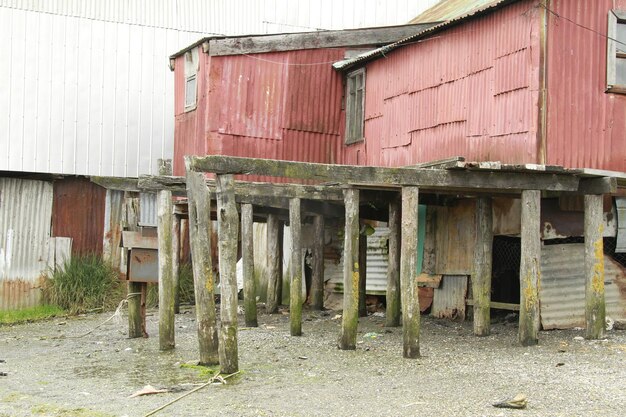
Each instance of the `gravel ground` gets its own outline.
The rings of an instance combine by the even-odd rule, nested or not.
[[[502,322],[493,325],[493,335],[483,338],[472,337],[471,324],[424,318],[422,322],[421,358],[416,360],[402,359],[401,328],[383,328],[384,318],[372,316],[360,320],[357,351],[340,351],[336,347],[340,324],[335,312],[314,312],[304,311],[303,337],[290,337],[288,315],[259,315],[260,328],[240,330],[239,336],[240,374],[226,385],[210,385],[159,412],[157,416],[574,416],[624,416],[626,407],[626,331],[611,331],[603,341],[582,341],[582,330],[540,332],[540,346],[525,348],[516,345],[516,326]],[[158,352],[157,312],[151,312],[148,318],[149,339],[127,339],[126,319],[109,321],[86,336],[77,338],[108,318],[109,313],[0,328],[0,371],[9,375],[0,377],[0,416],[142,416],[206,381],[210,377],[197,368],[182,366],[198,359],[194,314],[190,309],[176,316],[177,346],[173,352]],[[529,406],[523,411],[494,408],[493,403],[512,398],[519,393],[526,394]],[[127,398],[147,384],[172,391],[164,394]]]

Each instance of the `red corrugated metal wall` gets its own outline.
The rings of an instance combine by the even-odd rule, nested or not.
[[[52,237],[72,237],[72,254],[76,255],[92,253],[97,254],[102,254],[103,247],[104,219],[106,190],[84,178],[79,177],[73,178],[68,177],[54,182],[53,186]]]
[[[626,10],[626,0],[551,0],[550,7],[555,13],[549,14],[548,39],[548,110],[547,163],[574,167],[582,167],[626,171],[626,96],[621,94],[605,93],[606,81],[606,40],[608,13],[612,8]]]
[[[537,121],[539,50],[539,12],[534,1],[523,1],[436,34],[430,38],[401,48],[366,66],[365,143],[345,146],[340,163],[392,166],[406,165],[460,155],[472,160],[498,160],[511,163],[537,162]]]

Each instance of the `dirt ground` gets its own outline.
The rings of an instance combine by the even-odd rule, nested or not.
[[[582,330],[540,332],[540,346],[525,348],[516,345],[516,325],[501,321],[493,325],[493,335],[483,338],[472,337],[471,324],[424,318],[422,322],[421,359],[402,359],[401,328],[383,328],[384,318],[372,316],[360,320],[357,351],[340,351],[336,347],[340,324],[334,311],[318,312],[304,311],[303,337],[290,337],[288,315],[259,315],[260,328],[240,330],[239,338],[240,375],[226,385],[209,385],[159,412],[157,416],[523,416],[623,416],[626,408],[626,331],[611,331],[603,341],[582,340]],[[198,359],[194,312],[185,308],[176,318],[177,329],[176,350],[162,354],[158,349],[157,313],[152,311],[148,318],[149,339],[128,339],[126,318],[109,321],[86,336],[78,338],[111,316],[107,313],[0,328],[0,371],[8,375],[0,377],[0,416],[142,416],[208,380],[209,373],[187,365]],[[526,394],[529,406],[523,411],[494,408],[493,403],[511,398],[520,393]],[[167,389],[169,393],[127,398],[147,384]]]

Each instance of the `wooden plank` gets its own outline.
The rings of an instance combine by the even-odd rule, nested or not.
[[[541,193],[537,190],[527,190],[522,192],[521,229],[520,289],[520,310],[518,336],[519,341],[523,346],[536,345],[538,341],[539,321],[539,295],[541,242],[540,229],[540,207]]]
[[[290,330],[291,336],[302,336],[302,279],[303,275],[302,262],[302,248],[300,199],[295,198],[290,200],[290,218],[289,227],[291,238],[290,278]]]
[[[492,263],[493,231],[493,226],[492,203],[490,198],[485,197],[476,199],[476,243],[474,249],[474,261],[473,272],[471,276],[472,282],[472,291],[475,302],[473,310],[473,324],[474,334],[478,336],[486,336],[490,334],[490,313],[491,291]]]
[[[435,247],[435,258],[436,264],[434,273],[448,275],[471,275],[474,254],[473,249],[476,240],[475,217],[476,205],[472,199],[460,200],[449,206],[436,207]]]
[[[220,311],[219,354],[220,369],[221,373],[228,374],[238,372],[237,311],[238,307],[237,294],[237,283],[236,272],[239,216],[237,210],[235,199],[234,180],[233,175],[217,175],[217,197],[219,264],[221,295]]]
[[[324,257],[325,235],[325,218],[321,215],[314,216],[313,222],[314,234],[312,253],[312,278],[310,303],[312,309],[322,310],[324,305]]]
[[[207,366],[219,364],[218,347],[218,332],[215,309],[213,268],[211,254],[211,236],[212,232],[211,209],[211,200],[202,174],[187,170],[187,184],[190,246],[192,258],[192,264],[194,279],[194,286],[195,304],[200,364]]]
[[[209,56],[215,56],[248,54],[320,48],[374,46],[387,44],[417,33],[430,27],[433,23],[393,26],[374,28],[323,31],[274,35],[229,37],[221,39],[209,39]]]
[[[410,167],[415,168],[426,168],[447,169],[457,167],[459,162],[464,162],[466,158],[459,156],[438,160],[411,165]]]
[[[129,281],[127,289],[128,293],[129,338],[149,337],[146,330],[146,304],[147,284],[138,282]],[[132,232],[138,232],[139,201],[138,194],[131,192],[124,192],[123,213],[122,217],[127,229]],[[125,248],[123,251],[126,267],[127,269],[129,264],[128,259],[129,251]]]
[[[617,192],[617,179],[614,177],[603,177],[599,178],[582,178],[579,183],[577,194],[608,194]]]
[[[494,309],[499,309],[515,311],[519,311],[521,309],[520,308],[519,304],[509,303],[497,302],[491,301],[490,303],[490,307]],[[473,299],[467,299],[466,302],[467,305],[473,306],[476,304],[475,303]]]
[[[599,339],[604,337],[606,309],[605,304],[605,291],[604,284],[605,276],[603,242],[604,225],[603,220],[603,195],[586,195],[584,199],[585,203],[584,223],[585,259],[585,307],[586,339]]]
[[[283,250],[280,236],[283,232],[282,223],[275,215],[270,214],[267,219],[267,237],[266,241],[267,247],[267,260],[268,284],[266,306],[266,313],[273,314],[278,312],[278,307],[281,301],[282,273],[282,254]]]
[[[122,231],[122,237],[121,244],[124,248],[129,249],[135,248],[152,249],[158,249],[158,238],[153,236],[142,236],[141,232],[137,231],[129,231]]]
[[[466,170],[459,171],[432,169],[420,169],[339,165],[234,157],[211,155],[191,158],[191,168],[196,171],[203,172],[276,176],[309,180],[331,181],[387,187],[391,184],[396,185],[408,185],[424,187],[429,189],[450,190],[456,189],[471,190],[489,189],[504,192],[521,191],[527,189],[562,191],[577,191],[579,178],[573,175],[540,173],[534,174],[472,171]]]
[[[359,317],[367,317],[366,300],[366,285],[367,276],[366,278],[367,258],[367,235],[364,233],[359,233],[359,302],[358,311],[359,309]]]
[[[401,222],[400,203],[397,199],[389,203],[389,227],[390,231],[388,245],[389,250],[387,276],[386,301],[386,327],[398,327],[400,324],[401,305],[400,304],[400,272]]]
[[[139,192],[140,190],[138,186],[138,180],[133,178],[117,177],[113,177],[91,176],[90,181],[103,187],[107,189],[118,190],[130,192]]]
[[[356,339],[358,323],[359,287],[359,216],[359,191],[355,189],[351,188],[344,191],[345,197],[345,207],[346,213],[344,239],[343,286],[344,291],[343,302],[343,310],[341,330],[341,334],[339,342],[339,348],[343,350],[352,350],[356,349]]]
[[[418,286],[422,287],[431,288],[439,288],[443,277],[443,275],[439,274],[433,274],[421,273],[417,278],[417,282]]]
[[[244,292],[244,301],[245,321],[246,327],[258,327],[257,315],[256,296],[255,274],[254,267],[254,252],[253,223],[253,209],[251,204],[243,204],[241,207],[241,218],[242,226],[241,236]]]
[[[402,237],[400,269],[403,339],[403,357],[408,358],[416,358],[420,356],[419,340],[420,336],[420,321],[419,290],[416,278],[418,274],[418,237],[419,187],[403,187],[402,191],[401,222]]]

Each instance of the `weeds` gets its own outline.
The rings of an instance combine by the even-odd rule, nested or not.
[[[8,325],[28,322],[50,318],[64,314],[64,311],[59,307],[51,305],[43,305],[19,310],[12,310],[0,311],[0,325]]]
[[[195,302],[193,272],[191,263],[181,263],[179,267],[179,289],[178,298],[180,304],[194,304]],[[158,306],[158,285],[150,283],[148,286],[146,304],[149,309]]]

